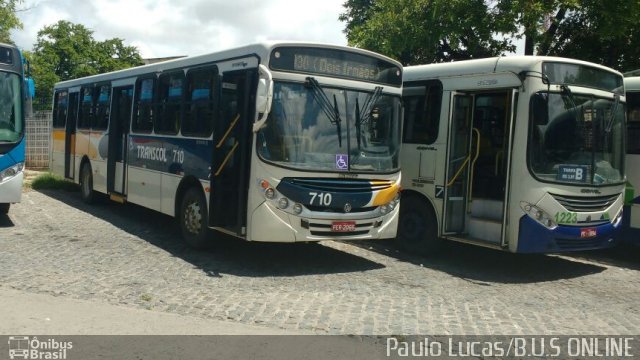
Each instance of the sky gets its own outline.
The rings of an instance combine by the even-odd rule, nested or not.
[[[83,25],[93,31],[93,38],[99,41],[121,37],[126,45],[136,46],[143,58],[150,58],[185,55],[190,56],[207,53],[266,40],[301,40],[343,45],[347,44],[343,30],[346,24],[339,21],[338,16],[345,10],[342,5],[346,0],[120,0],[24,0],[18,7],[25,9],[17,13],[25,28],[12,31],[12,38],[17,45],[26,50],[31,50],[36,40],[38,31],[61,20]]]

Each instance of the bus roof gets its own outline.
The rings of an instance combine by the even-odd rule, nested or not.
[[[88,82],[97,82],[108,81],[133,77],[154,72],[159,72],[182,67],[196,66],[196,65],[228,60],[255,55],[260,58],[262,63],[268,61],[271,51],[275,48],[281,46],[292,46],[340,49],[378,58],[392,63],[401,68],[403,67],[399,62],[383,55],[377,53],[362,49],[339,45],[320,43],[297,41],[268,41],[219,51],[195,56],[184,57],[172,60],[115,71],[76,79],[68,80],[56,83],[54,88],[62,88],[78,86]]]
[[[640,91],[640,76],[636,77],[628,77],[624,78],[625,91]]]
[[[622,74],[610,68],[597,64],[579,60],[559,57],[537,56],[507,56],[505,57],[496,57],[453,62],[411,66],[404,68],[404,81],[411,81],[440,78],[450,76],[482,74],[501,72],[513,72],[518,73],[525,69],[530,69],[543,62],[556,62],[571,63],[593,67],[618,74],[622,77]]]

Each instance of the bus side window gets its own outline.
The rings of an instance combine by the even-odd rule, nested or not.
[[[110,85],[103,85],[96,88],[98,94],[97,99],[95,113],[93,120],[92,129],[99,130],[105,130],[108,126],[110,106],[110,92],[111,90]]]
[[[403,141],[408,143],[431,144],[435,142],[438,136],[441,108],[443,90],[442,85],[439,81],[430,81],[424,86],[409,88],[404,93],[403,100],[405,109]]]
[[[154,130],[157,133],[169,134],[173,135],[177,134],[180,127],[182,111],[184,77],[184,73],[182,71],[175,73],[161,75],[159,81],[159,107],[158,116],[155,117]]]
[[[139,79],[136,85],[134,118],[132,124],[132,130],[135,132],[144,132],[149,133],[153,130],[154,110],[154,97],[155,78]]]
[[[62,128],[65,126],[66,122],[68,107],[68,93],[65,89],[65,91],[57,91],[55,94],[54,108],[53,115],[53,122],[52,126],[55,128]]]
[[[201,137],[207,137],[211,134],[214,114],[215,77],[216,73],[212,67],[207,69],[197,69],[189,71],[187,75],[187,90],[185,106],[185,114],[182,124],[182,134]]]
[[[78,122],[78,128],[85,129],[89,129],[93,121],[94,111],[94,86],[88,87],[83,87],[81,91],[81,102],[79,115]]]

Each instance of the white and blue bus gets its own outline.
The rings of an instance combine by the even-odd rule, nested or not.
[[[398,234],[399,241],[408,249],[425,253],[436,250],[444,239],[474,244],[519,253],[545,253],[605,248],[613,245],[619,232],[624,201],[625,105],[622,74],[609,68],[586,62],[563,58],[514,56],[407,67],[404,71],[404,100],[405,114],[402,156],[403,178],[403,196]]]
[[[26,142],[25,137],[25,115],[29,112],[30,100],[34,93],[33,82],[25,74],[25,61],[19,49],[12,45],[0,44],[0,214],[7,214],[11,204],[21,201]]]
[[[210,229],[251,241],[278,242],[303,242],[330,239],[374,239],[395,237],[399,212],[402,67],[398,62],[368,51],[345,47],[306,43],[280,42],[254,45],[62,82],[55,85],[51,167],[53,171],[80,184],[83,199],[89,203],[97,192],[107,194],[114,200],[133,203],[176,217],[188,244],[199,248],[209,240]]]
[[[627,105],[627,152],[625,164],[627,179],[627,191],[625,201],[625,208],[623,220],[623,239],[636,244],[640,244],[640,77],[628,77],[624,79]]]

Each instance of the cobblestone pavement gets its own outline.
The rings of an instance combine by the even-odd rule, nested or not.
[[[403,254],[395,250],[389,241],[342,243],[328,241],[318,244],[267,244],[226,241],[205,251],[194,251],[183,245],[171,218],[135,206],[103,202],[90,206],[81,203],[78,193],[59,191],[29,191],[24,194],[22,203],[12,206],[9,216],[0,216],[0,286],[31,292],[131,306],[166,312],[279,328],[336,334],[640,334],[640,247],[592,254],[584,253],[573,256],[523,256],[463,245],[452,245],[441,256],[431,259]]]

